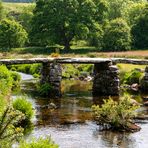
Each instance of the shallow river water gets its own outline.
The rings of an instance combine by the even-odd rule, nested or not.
[[[62,89],[63,93],[63,97],[61,99],[57,99],[41,98],[32,94],[32,88],[31,84],[32,82],[27,79],[32,79],[31,77],[26,75],[22,74],[22,77],[26,79],[22,82],[22,92],[29,94],[29,99],[33,104],[36,111],[36,115],[33,120],[35,127],[33,131],[25,138],[29,139],[32,137],[38,137],[43,136],[41,137],[51,136],[54,141],[58,144],[60,148],[148,148],[148,120],[139,121],[138,125],[140,125],[142,129],[138,132],[134,133],[127,133],[129,132],[122,133],[107,131],[101,131],[99,126],[92,120],[91,106],[97,101],[92,98],[91,92],[91,88],[92,84],[90,82],[70,81],[63,82]],[[148,109],[144,108],[146,114],[148,114]],[[98,100],[102,98],[97,98]]]

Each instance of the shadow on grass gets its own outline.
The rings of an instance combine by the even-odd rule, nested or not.
[[[95,52],[100,51],[94,47],[72,47],[72,49],[68,50],[66,50],[61,47],[51,46],[53,47],[31,47],[19,48],[15,48],[10,50],[6,50],[4,51],[0,50],[0,52],[11,52],[19,54],[30,54],[37,55],[41,54],[46,55],[50,55],[52,53],[59,52],[61,54],[87,54],[93,52]]]

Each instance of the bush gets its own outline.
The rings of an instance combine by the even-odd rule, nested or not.
[[[9,49],[17,47],[22,47],[25,43],[27,40],[27,34],[26,32],[21,25],[13,20],[13,21],[5,19],[1,21],[0,24],[0,48],[7,48]]]
[[[6,68],[6,66],[1,65],[0,68],[0,95],[5,96],[7,96],[10,92],[12,88],[12,86],[13,80],[11,76],[11,72]]]
[[[20,65],[13,65],[9,66],[9,69],[13,71],[16,71],[25,73],[33,75],[39,75],[40,74],[41,64],[22,64]]]
[[[44,83],[46,84],[40,84],[36,87],[39,87],[37,88],[40,95],[43,96],[49,96],[49,95],[52,91],[53,87],[48,83]]]
[[[67,78],[71,78],[75,77],[79,75],[79,71],[75,66],[75,65],[70,64],[66,64],[62,66],[63,70],[62,71],[62,77]]]
[[[12,89],[17,88],[20,86],[21,77],[17,72],[13,72],[12,70],[11,75],[11,76],[13,80],[13,82],[12,86],[13,84]]]
[[[123,51],[130,50],[131,48],[131,41],[132,43],[131,38],[130,29],[125,20],[121,19],[122,18],[118,18],[116,19],[111,21],[109,25],[106,26],[108,27],[106,27],[103,40],[104,44],[103,50],[106,51]]]
[[[132,119],[136,116],[136,112],[134,111],[139,107],[135,105],[132,105],[130,100],[129,96],[124,96],[124,98],[122,98],[117,102],[112,99],[104,100],[104,104],[100,105],[102,106],[96,105],[98,106],[94,105],[92,106],[92,110],[93,110],[96,121],[98,121],[99,124],[104,125],[106,124],[111,126],[112,129],[121,130],[129,130],[129,126],[130,127],[132,123],[133,125],[133,121]]]
[[[17,99],[13,101],[13,105],[14,109],[18,110],[24,114],[25,115],[25,119],[26,121],[30,121],[34,114],[33,108],[31,102],[27,101],[26,98],[27,97],[20,97],[22,98],[17,98]]]
[[[16,124],[22,120],[23,118],[24,120],[24,115],[20,112],[15,110],[11,107],[7,107],[1,114],[0,112],[0,147],[3,148],[10,148],[13,142],[16,142],[19,138],[23,136],[23,128],[19,127],[16,126]]]
[[[135,83],[139,83],[138,84],[140,83],[140,79],[142,76],[142,72],[141,72],[137,70],[133,70],[130,72],[125,73],[125,74],[122,81],[123,81],[124,84],[128,84],[131,85]]]
[[[58,148],[59,146],[52,141],[51,138],[45,138],[47,139],[40,138],[37,140],[33,140],[30,142],[23,141],[20,143],[19,148]]]
[[[12,88],[13,80],[11,76],[11,74],[7,68],[5,67],[7,66],[0,65],[0,113],[2,112],[4,108],[7,103],[7,99],[5,98],[9,97],[10,93]]]

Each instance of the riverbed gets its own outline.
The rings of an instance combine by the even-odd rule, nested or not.
[[[92,117],[91,106],[96,102],[96,98],[94,99],[91,94],[91,90],[92,84],[91,82],[77,81],[67,80],[62,82],[62,88],[63,96],[61,99],[57,99],[45,98],[34,95],[33,90],[32,84],[37,82],[29,75],[21,74],[23,80],[22,83],[22,94],[25,93],[30,97],[28,98],[33,104],[33,106],[36,112],[35,117],[33,120],[34,130],[30,134],[26,136],[26,139],[31,139],[31,137],[40,137],[40,136],[44,137],[51,136],[54,141],[58,144],[60,148],[142,148],[148,148],[148,120],[137,121],[138,125],[141,126],[141,131],[134,133],[123,132],[123,133],[107,131],[102,131],[98,125],[94,122]],[[148,114],[148,109],[144,108],[146,116]],[[139,94],[136,94],[135,97],[140,96]],[[97,100],[102,99],[98,97]],[[134,98],[134,95],[131,96]]]

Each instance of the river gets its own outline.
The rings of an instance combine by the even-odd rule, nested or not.
[[[35,107],[36,113],[35,117],[33,121],[35,127],[33,131],[25,138],[29,139],[32,137],[37,137],[43,136],[41,137],[51,136],[54,141],[58,144],[60,148],[148,148],[148,120],[141,121],[137,121],[139,126],[141,126],[141,131],[134,133],[123,132],[123,133],[107,131],[101,131],[99,126],[92,120],[91,106],[96,101],[92,98],[91,91],[91,86],[92,86],[91,82],[73,81],[63,81],[62,85],[63,97],[60,99],[55,99],[43,98],[33,95],[32,83],[35,83],[35,80],[32,81],[32,76],[24,74],[21,74],[23,80],[22,83],[22,93],[28,94],[29,98],[28,98],[33,104],[34,109]],[[144,108],[146,116],[148,114],[148,109]]]

